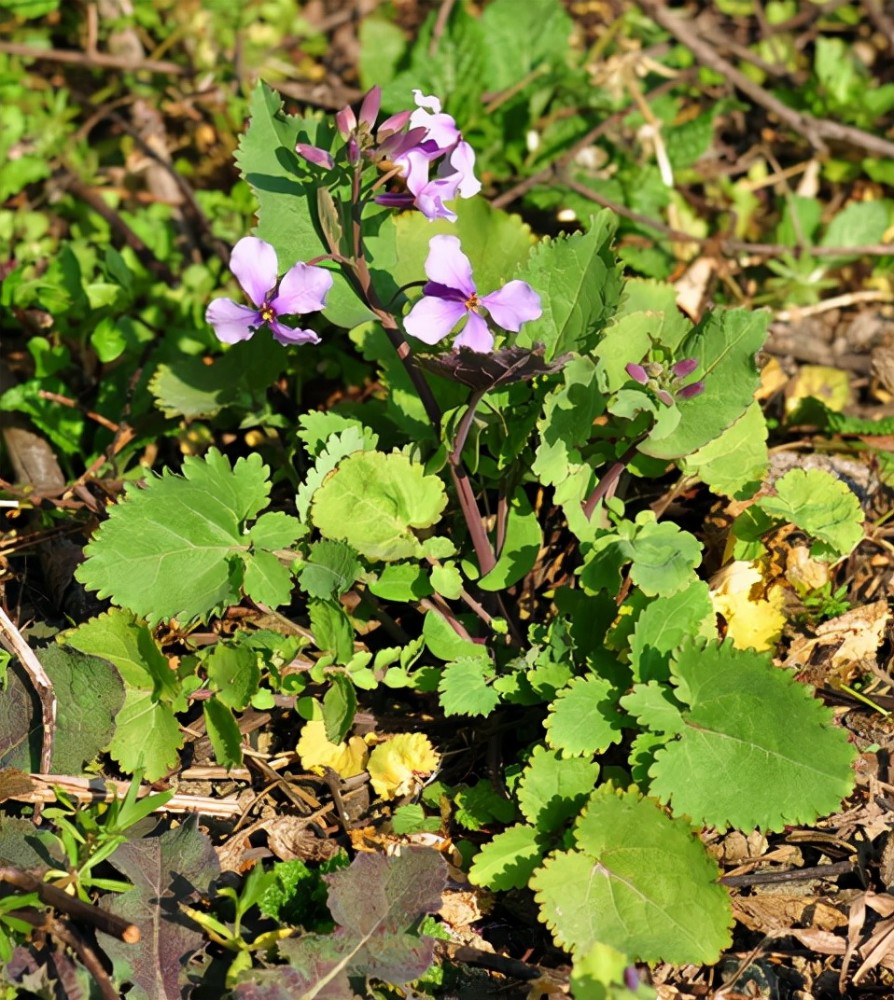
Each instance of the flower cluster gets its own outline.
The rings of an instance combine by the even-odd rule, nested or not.
[[[269,327],[275,339],[284,345],[320,342],[317,334],[308,329],[293,328],[281,322],[281,317],[310,313],[324,309],[326,295],[333,284],[333,278],[325,269],[298,262],[287,271],[277,285],[278,263],[275,249],[264,240],[254,237],[243,237],[233,248],[229,265],[253,306],[241,305],[227,298],[217,298],[210,303],[206,312],[206,321],[213,327],[218,340],[230,344],[249,339],[262,327]]]
[[[468,198],[477,194],[481,186],[474,174],[475,155],[451,116],[442,112],[439,98],[414,90],[416,110],[401,112],[376,125],[381,105],[381,89],[375,86],[366,94],[357,116],[349,105],[336,115],[336,124],[346,144],[348,162],[355,164],[365,157],[397,173],[402,179],[407,191],[382,193],[375,197],[376,203],[399,208],[417,208],[430,220],[443,218],[454,222],[458,216],[443,203],[458,197]],[[299,142],[295,150],[307,161],[328,170],[334,169],[335,160],[328,151]]]
[[[698,381],[685,385],[685,381],[696,369],[699,363],[697,359],[690,358],[678,361],[669,368],[658,362],[647,362],[643,364],[627,364],[625,370],[633,380],[653,390],[661,402],[668,406],[673,406],[675,399],[687,399],[699,395],[704,389],[704,381]]]

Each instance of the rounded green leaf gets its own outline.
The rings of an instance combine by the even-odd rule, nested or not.
[[[344,541],[368,559],[391,561],[421,555],[421,545],[413,530],[428,528],[438,521],[447,501],[443,485],[436,476],[425,474],[423,466],[398,453],[358,452],[345,458],[314,494],[311,515],[314,524],[324,537]]]
[[[727,891],[716,883],[718,868],[686,822],[669,818],[656,804],[633,793],[618,793],[606,788],[594,793],[575,830],[576,850],[552,853],[530,881],[541,909],[540,918],[549,926],[558,944],[575,952],[588,950],[599,942],[640,960],[680,963],[713,963],[730,940],[731,908]]]
[[[575,678],[567,687],[561,690],[551,706],[545,723],[548,744],[566,757],[587,756],[603,751],[612,744],[620,741],[622,716],[617,710],[618,694],[609,680],[597,677]]]

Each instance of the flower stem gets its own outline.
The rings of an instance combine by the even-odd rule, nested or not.
[[[636,453],[643,438],[638,438],[625,451],[617,461],[613,463],[601,478],[592,492],[582,506],[583,512],[587,519],[591,519],[593,512],[601,499],[613,494],[621,474],[626,468]]]

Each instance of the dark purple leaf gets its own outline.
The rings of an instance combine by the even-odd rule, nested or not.
[[[489,390],[499,386],[532,379],[540,375],[551,374],[560,370],[571,357],[569,353],[547,362],[543,361],[545,348],[542,344],[537,344],[532,348],[508,347],[490,354],[484,354],[465,349],[436,355],[415,355],[420,366],[433,373],[465,385],[476,390]]]

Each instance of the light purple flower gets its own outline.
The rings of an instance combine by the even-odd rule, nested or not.
[[[325,304],[325,297],[333,283],[332,277],[325,269],[299,262],[289,269],[277,285],[278,264],[275,250],[268,242],[255,237],[245,237],[238,241],[231,254],[230,267],[253,306],[244,306],[226,298],[214,299],[206,310],[206,321],[212,325],[219,340],[230,344],[250,339],[259,328],[268,326],[276,340],[285,345],[320,342],[317,334],[307,329],[294,329],[281,323],[279,317],[286,315],[304,314],[321,310]]]
[[[430,240],[425,272],[429,280],[423,288],[423,296],[411,309],[404,322],[407,332],[427,344],[434,345],[450,334],[457,324],[465,319],[465,324],[454,341],[454,348],[464,347],[480,353],[487,353],[493,348],[494,338],[480,312],[483,306],[497,325],[506,330],[518,332],[523,323],[539,318],[542,313],[540,297],[525,281],[512,280],[495,292],[479,297],[473,278],[471,264],[461,249],[460,241],[456,236],[438,235]]]

